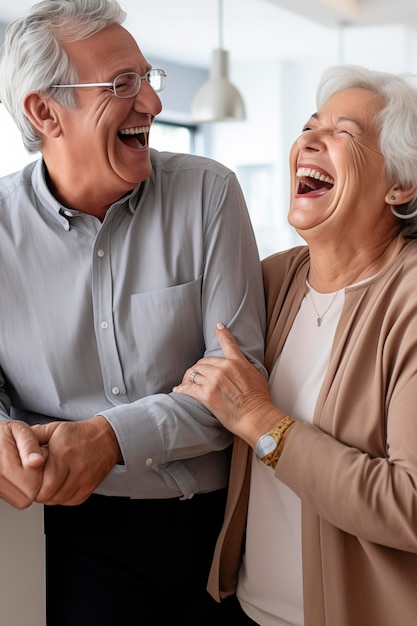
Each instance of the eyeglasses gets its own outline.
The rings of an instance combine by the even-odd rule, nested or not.
[[[157,94],[165,88],[166,78],[166,74],[164,70],[160,69],[151,69],[142,76],[135,72],[128,72],[120,74],[111,82],[97,83],[71,84],[54,84],[50,86],[56,88],[65,88],[74,87],[78,88],[89,87],[106,87],[113,92],[116,97],[123,98],[130,98],[136,96],[140,89],[142,80],[146,80]]]

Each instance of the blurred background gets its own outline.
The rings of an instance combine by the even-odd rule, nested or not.
[[[417,73],[417,0],[147,0],[120,0],[129,17],[125,24],[136,39],[142,51],[154,67],[163,67],[168,75],[166,88],[161,94],[164,109],[151,131],[151,144],[157,149],[191,152],[206,155],[223,162],[237,173],[245,194],[261,257],[301,242],[287,222],[289,189],[288,152],[309,116],[316,110],[315,91],[321,73],[327,66],[342,63],[353,63],[384,71]],[[0,537],[0,588],[1,624],[5,626],[45,626],[44,589],[44,552],[41,504],[19,512],[0,500],[0,521],[3,532]],[[223,80],[221,94],[229,93],[238,119],[204,122],[196,120],[192,111],[196,98],[209,96],[200,91],[212,73],[216,74],[213,89]],[[19,169],[33,157],[26,154],[17,129],[0,103],[0,176]],[[0,41],[8,23],[32,5],[32,0],[0,0]],[[224,63],[212,67],[215,49],[227,51],[228,71],[225,78]]]
[[[417,73],[417,0],[147,0],[122,0],[121,4],[129,15],[125,25],[136,39],[143,53],[154,67],[162,67],[167,73],[167,85],[161,96],[164,108],[151,133],[151,145],[159,149],[203,154],[223,162],[236,172],[244,191],[262,258],[275,251],[286,248],[301,241],[287,223],[289,189],[288,150],[310,114],[316,110],[315,90],[322,71],[331,64],[353,63],[384,71]],[[240,99],[235,119],[213,119],[208,121],[197,120],[194,112],[196,99],[210,96],[198,91],[215,72],[217,80],[227,81],[234,98]],[[0,104],[0,126],[3,148],[0,152],[0,176],[16,170],[33,157],[26,154],[13,123]],[[0,0],[0,38],[8,23],[33,4],[32,0]],[[221,67],[212,65],[216,50],[223,50]]]

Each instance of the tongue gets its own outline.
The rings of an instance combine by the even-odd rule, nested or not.
[[[309,177],[304,177],[300,180],[302,188],[302,193],[307,193],[313,191],[317,191],[321,189],[324,190],[330,190],[333,186],[332,184]]]
[[[314,190],[322,189],[322,188],[326,189],[330,189],[333,185],[331,183],[327,183],[323,181],[316,179],[309,178],[308,181],[308,185]]]
[[[127,146],[134,148],[138,148],[142,147],[142,146],[137,135],[123,135],[122,134],[121,139]]]

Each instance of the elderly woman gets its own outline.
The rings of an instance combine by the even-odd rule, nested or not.
[[[219,601],[236,590],[242,612],[235,624],[313,626],[415,626],[417,618],[417,91],[413,78],[372,71],[354,65],[327,69],[318,88],[318,111],[311,116],[291,150],[291,196],[289,222],[308,244],[270,256],[263,264],[268,316],[266,364],[270,374],[269,382],[242,356],[230,332],[219,324],[217,334],[226,358],[204,358],[187,371],[176,390],[202,401],[236,437],[231,471],[228,507],[212,568],[208,589]]]

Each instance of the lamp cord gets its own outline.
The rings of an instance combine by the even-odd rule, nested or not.
[[[218,0],[218,23],[219,45],[219,49],[223,49],[223,0]]]

